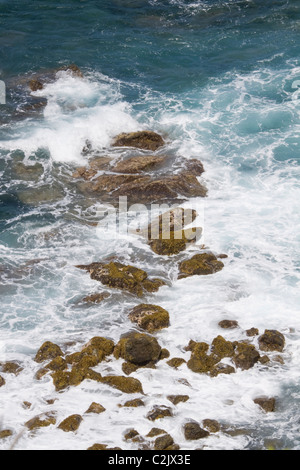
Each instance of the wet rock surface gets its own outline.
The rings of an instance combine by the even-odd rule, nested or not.
[[[163,146],[164,142],[163,138],[158,134],[152,131],[148,131],[140,131],[136,132],[119,134],[114,140],[112,145],[116,147],[133,147],[145,150],[149,150],[154,151]]]
[[[217,259],[215,255],[208,253],[204,253],[195,255],[190,259],[186,260],[179,263],[179,274],[178,279],[180,279],[195,275],[209,275],[217,272],[222,270],[224,266],[222,262]]]
[[[132,322],[137,324],[140,328],[147,331],[151,333],[158,331],[169,326],[170,322],[170,318],[169,314],[166,310],[159,306],[150,304],[140,304],[130,311],[129,318]]]

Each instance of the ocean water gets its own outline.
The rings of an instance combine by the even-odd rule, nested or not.
[[[0,0],[0,78],[6,85],[6,105],[0,105],[0,361],[20,361],[24,370],[17,376],[1,373],[7,382],[0,390],[0,428],[13,430],[11,438],[0,440],[0,449],[85,449],[97,442],[132,450],[138,445],[123,439],[127,429],[134,428],[144,437],[154,424],[168,431],[182,449],[238,450],[274,448],[299,450],[300,390],[299,367],[300,335],[300,226],[299,215],[300,187],[300,121],[299,2],[295,0],[135,0],[85,1],[81,0],[28,2]],[[129,397],[114,389],[90,380],[57,394],[49,375],[38,381],[34,378],[39,365],[32,361],[39,346],[47,339],[63,346],[74,342],[74,350],[94,336],[107,336],[117,342],[121,335],[133,328],[126,312],[140,302],[135,297],[114,291],[107,301],[87,308],[79,300],[100,286],[76,266],[109,257],[115,255],[146,270],[151,275],[162,275],[169,284],[143,300],[166,307],[170,314],[171,326],[156,334],[159,343],[170,351],[172,357],[190,358],[184,348],[190,340],[210,342],[219,334],[232,341],[245,339],[246,328],[277,329],[285,335],[284,364],[262,366],[214,378],[191,372],[184,363],[177,371],[161,361],[155,369],[138,369],[133,375],[143,383],[145,408],[119,408]],[[163,135],[167,143],[163,151],[174,157],[198,158],[206,168],[200,180],[208,187],[208,197],[186,201],[185,206],[197,206],[203,228],[202,243],[215,253],[227,253],[224,270],[210,276],[195,276],[177,281],[176,262],[198,250],[196,246],[169,261],[155,254],[138,238],[131,236],[114,239],[100,236],[95,225],[99,201],[90,201],[77,192],[70,176],[76,168],[87,161],[81,151],[88,139],[101,155],[121,156],[123,151],[109,148],[116,134],[149,128]],[[55,411],[58,423],[74,412],[85,416],[77,433],[65,433],[53,425],[30,434],[23,424],[34,416],[50,411]],[[230,433],[218,432],[198,442],[184,440],[183,423],[192,419],[200,423],[209,417],[234,430]],[[48,74],[69,63],[77,63],[84,75],[83,79],[61,71],[41,91],[29,93],[27,83],[35,73]],[[153,424],[145,416],[154,405],[172,406],[175,415]],[[276,397],[276,412],[265,414],[252,400],[261,395]],[[104,374],[122,374],[121,360],[101,364],[95,369]],[[239,321],[240,329],[222,331],[217,323],[225,318]],[[106,413],[83,415],[93,400],[104,405]],[[174,407],[166,397],[170,394],[187,394],[191,399]],[[40,165],[38,174],[28,178],[19,165]],[[47,105],[33,110],[34,103],[47,99]],[[23,407],[24,400],[32,404],[29,409]],[[57,399],[51,406],[48,399]]]

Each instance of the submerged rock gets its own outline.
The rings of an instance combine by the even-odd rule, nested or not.
[[[126,335],[122,337],[116,346],[114,351],[114,355],[117,359],[121,357],[126,361],[138,366],[142,366],[150,362],[157,362],[159,359],[161,351],[161,347],[158,342],[157,339],[147,334],[136,333],[134,332]]]
[[[179,404],[177,403],[185,402],[189,400],[189,396],[187,395],[168,395],[167,398],[175,405]]]
[[[169,326],[170,321],[169,314],[166,310],[159,306],[150,304],[141,304],[133,308],[133,309],[129,314],[129,318],[132,322],[136,323],[139,327],[151,333],[162,329]]]
[[[202,423],[203,427],[207,429],[210,433],[215,433],[220,431],[221,427],[218,421],[211,419],[204,419]]]
[[[262,335],[258,338],[259,348],[263,351],[277,351],[282,352],[284,348],[285,344],[285,339],[283,334],[276,330],[270,330],[266,329],[263,335]]]
[[[32,91],[36,92],[34,91],[42,90],[44,87],[42,83],[37,79],[31,79],[29,82],[29,87]]]
[[[156,292],[165,282],[160,279],[148,279],[147,273],[143,270],[130,265],[125,265],[119,262],[113,262],[113,261],[107,264],[99,262],[93,263],[89,265],[78,265],[77,268],[83,269],[89,272],[91,279],[96,280],[112,288],[117,288],[126,290],[141,297],[146,292]]]
[[[16,375],[18,375],[23,369],[18,362],[11,361],[1,362],[0,364],[0,371],[4,373],[10,373]]]
[[[259,405],[265,412],[274,412],[275,410],[275,406],[276,402],[275,398],[261,397],[259,397],[253,400],[255,404]]]
[[[194,255],[191,259],[182,261],[179,265],[179,274],[178,279],[180,279],[195,275],[207,275],[215,273],[223,269],[224,264],[216,258],[213,254],[207,253],[198,254]]]
[[[83,74],[79,67],[75,64],[68,64],[70,65],[63,66],[58,69],[58,71],[64,71],[68,72],[74,76],[76,77],[83,78]]]
[[[164,406],[154,406],[154,407],[147,415],[147,419],[153,421],[167,417],[172,417],[173,415],[172,409],[168,407]]]
[[[34,359],[36,363],[37,362],[40,363],[44,361],[54,359],[59,356],[63,356],[63,353],[60,347],[53,343],[49,341],[45,341],[39,349]]]
[[[110,169],[110,165],[111,159],[110,157],[95,157],[89,161],[89,164],[86,168],[86,166],[82,167],[78,167],[72,175],[73,178],[82,178],[87,181],[91,180],[99,171],[103,171],[109,169]]]
[[[133,147],[141,149],[155,151],[160,147],[164,145],[164,141],[162,137],[158,134],[152,131],[142,131],[127,133],[123,133],[116,136],[113,142],[112,146],[117,147]]]
[[[21,180],[30,181],[38,181],[41,176],[42,176],[44,172],[44,168],[43,167],[40,163],[36,163],[32,165],[26,165],[22,162],[18,162],[14,164],[13,163],[12,170],[15,178],[16,177]]]
[[[100,292],[102,293],[97,293],[91,294],[83,298],[82,301],[85,302],[89,303],[93,303],[97,304],[103,302],[103,300],[104,300],[110,297],[110,293],[108,292]]]

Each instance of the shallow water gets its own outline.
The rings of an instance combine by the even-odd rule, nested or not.
[[[50,2],[12,2],[3,1],[0,5],[1,27],[0,79],[7,83],[7,105],[0,105],[0,228],[0,291],[1,295],[0,346],[1,360],[19,360],[25,369],[17,376],[5,375],[6,385],[0,388],[1,427],[15,432],[11,438],[0,441],[1,449],[85,449],[97,442],[128,449],[136,449],[136,444],[124,441],[123,434],[132,426],[145,436],[154,424],[145,417],[154,404],[172,406],[175,415],[156,424],[170,433],[182,449],[259,449],[269,447],[299,449],[299,382],[298,363],[300,342],[299,245],[299,101],[297,83],[300,79],[298,25],[300,10],[297,1],[212,1],[153,0],[86,2],[70,1],[55,6]],[[131,398],[104,385],[88,381],[57,395],[49,376],[38,382],[34,377],[39,366],[32,360],[37,350],[46,339],[61,345],[75,341],[74,350],[94,336],[107,336],[117,342],[121,334],[132,328],[126,312],[140,301],[128,294],[114,292],[106,302],[88,308],[79,302],[87,294],[96,291],[99,285],[74,265],[97,261],[113,254],[146,270],[151,275],[162,276],[169,284],[144,300],[162,306],[170,312],[171,326],[157,334],[158,342],[170,351],[172,357],[190,358],[184,348],[190,340],[210,342],[220,333],[230,340],[245,339],[244,329],[279,329],[285,336],[284,364],[269,366],[257,365],[252,369],[212,378],[191,372],[184,364],[176,371],[162,361],[153,369],[139,369],[132,375],[143,382],[146,407],[131,409],[116,406]],[[200,242],[216,253],[226,253],[225,269],[211,276],[198,276],[177,280],[177,263],[181,255],[168,260],[152,253],[145,243],[133,236],[108,240],[90,223],[97,221],[97,201],[85,199],[77,190],[69,175],[88,158],[80,153],[88,139],[101,155],[121,156],[125,151],[109,148],[113,137],[119,133],[146,128],[159,132],[167,140],[166,152],[173,157],[199,158],[206,169],[200,179],[208,187],[208,198],[188,201],[186,207],[197,206],[204,232]],[[24,430],[24,422],[51,409],[57,412],[57,423],[72,413],[84,414],[92,401],[101,403],[107,410],[100,415],[86,415],[77,433],[64,433],[53,425],[31,434]],[[198,444],[184,440],[182,425],[191,418],[200,422],[208,417],[242,432],[212,434]],[[76,63],[84,73],[83,80],[61,72],[43,90],[29,94],[25,84],[34,73],[46,73],[69,63]],[[259,395],[276,396],[278,406],[275,413],[264,414],[252,401]],[[30,167],[37,162],[42,165],[42,173],[33,178],[16,171],[19,161]],[[32,114],[21,111],[32,98],[47,99],[47,106]],[[121,359],[96,367],[99,372],[122,374]],[[173,406],[166,397],[169,393],[190,395],[188,402]],[[240,329],[222,331],[217,322],[230,318],[238,321]],[[59,398],[51,407],[45,401],[51,398]],[[29,410],[22,406],[24,400],[33,403]],[[195,254],[192,246],[185,255]]]

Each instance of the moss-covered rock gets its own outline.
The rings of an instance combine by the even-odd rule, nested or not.
[[[213,339],[211,349],[213,355],[220,360],[226,357],[233,357],[235,349],[235,344],[231,342],[226,340],[220,335],[217,336],[217,337]]]
[[[115,346],[113,340],[104,337],[96,336],[91,339],[85,346],[82,351],[86,351],[88,347],[89,348],[91,348],[88,350],[92,351],[93,355],[97,355],[102,356],[101,352],[102,354],[103,352],[104,357],[108,356],[112,354]]]
[[[60,370],[65,370],[67,367],[67,363],[65,359],[60,356],[58,356],[45,366],[45,368],[55,371]]]
[[[126,401],[122,406],[125,407],[135,407],[133,408],[145,406],[145,404],[143,400],[139,398],[137,398],[135,399]]]
[[[138,173],[151,170],[160,166],[164,162],[165,158],[158,156],[149,156],[141,155],[136,157],[132,157],[125,160],[119,161],[112,169],[113,172],[122,173]]]
[[[211,433],[215,433],[220,431],[221,430],[221,426],[219,422],[217,420],[209,419],[204,419],[202,422],[203,427],[208,431]]]
[[[79,427],[83,419],[81,415],[77,414],[73,414],[65,419],[59,424],[58,428],[64,431],[65,432],[75,432]]]
[[[129,377],[117,376],[104,376],[106,377],[102,377],[101,382],[119,390],[123,392],[124,393],[143,393],[143,390],[141,382],[138,379]]]
[[[166,310],[159,306],[150,304],[140,304],[132,309],[129,314],[129,318],[132,322],[136,323],[139,327],[151,333],[153,332],[169,326],[170,321],[169,314]]]
[[[246,335],[249,337],[258,336],[259,334],[259,330],[256,328],[252,327],[252,328],[246,330]]]
[[[85,413],[92,413],[99,414],[105,412],[106,410],[102,405],[95,402],[92,402],[88,409],[87,409]]]
[[[123,336],[118,343],[115,348],[114,352],[114,356],[118,359],[120,357],[129,362],[139,366],[142,366],[150,362],[157,362],[160,356],[161,348],[156,338],[147,334],[141,333],[137,333],[133,332]]]
[[[123,133],[116,136],[114,140],[112,145],[115,147],[132,147],[147,150],[155,151],[160,147],[164,145],[164,141],[162,137],[158,134],[152,131],[145,130],[143,131],[134,132],[128,133]]]
[[[224,264],[216,258],[213,254],[207,253],[198,254],[194,255],[191,259],[183,261],[179,263],[179,279],[184,278],[195,275],[207,275],[215,273],[223,269]]]
[[[46,414],[38,416],[35,417],[25,423],[25,425],[30,431],[34,430],[38,428],[45,427],[56,424],[56,419],[54,415],[50,413],[46,413]]]
[[[45,341],[42,345],[37,352],[35,357],[34,360],[39,363],[44,362],[42,361],[50,360],[54,359],[59,356],[63,356],[63,352],[59,346],[49,341]]]
[[[221,328],[226,329],[231,329],[238,328],[239,326],[237,321],[235,320],[225,320],[227,319],[220,321],[218,324]]]
[[[7,361],[5,362],[1,362],[0,365],[0,371],[4,373],[8,373],[16,375],[18,375],[23,369],[18,362],[12,361]]]
[[[259,348],[263,351],[277,351],[282,352],[284,348],[285,344],[285,339],[283,334],[276,330],[270,330],[266,329],[263,335],[262,335],[258,338]]]
[[[171,435],[167,434],[166,434],[156,438],[154,444],[154,450],[166,450],[166,449],[174,444],[174,441]]]
[[[184,425],[184,435],[186,440],[196,440],[204,438],[209,436],[209,432],[201,428],[199,424],[195,422],[189,422]]]
[[[138,296],[142,296],[146,292],[156,292],[161,286],[165,284],[164,281],[155,279],[148,279],[147,273],[141,269],[129,265],[125,265],[121,263],[112,261],[108,264],[100,263],[93,263],[89,265],[79,265],[78,268],[83,269],[89,272],[92,279],[96,280],[112,288],[124,289]]]
[[[194,372],[201,373],[210,373],[210,372],[218,361],[214,355],[208,355],[205,353],[201,354],[197,354],[199,355],[192,354],[191,358],[190,359],[187,363],[188,368]]]
[[[175,357],[167,361],[167,364],[171,367],[176,369],[182,365],[182,364],[186,363],[185,359],[179,357]]]
[[[154,406],[154,407],[147,415],[147,419],[153,421],[167,417],[172,417],[173,415],[172,409],[168,407],[164,406]]]
[[[234,357],[233,358],[235,365],[243,370],[247,370],[254,366],[258,361],[260,359],[260,355],[258,351],[256,349],[254,345],[242,342],[239,342],[237,345]]]

